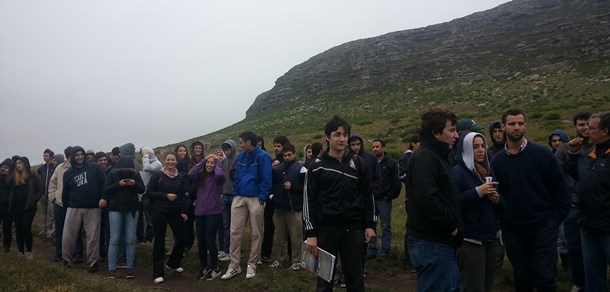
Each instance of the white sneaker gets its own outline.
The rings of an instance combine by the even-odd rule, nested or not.
[[[158,277],[154,279],[154,283],[157,284],[163,283],[164,282],[164,278],[162,277]]]
[[[249,279],[253,278],[256,274],[256,268],[250,265],[248,265],[247,268],[246,278]]]
[[[218,256],[219,258],[227,256],[228,254],[223,251],[219,251],[218,254]]]
[[[301,263],[293,263],[290,267],[290,269],[294,271],[298,271],[301,270],[302,266]]]
[[[235,268],[229,267],[226,273],[222,276],[221,275],[221,279],[226,280],[231,278],[242,272],[240,267]]]
[[[167,265],[166,266],[167,269],[171,269],[178,273],[181,273],[185,270],[182,267],[172,268]]]
[[[221,257],[222,256],[219,256],[218,260],[224,262],[230,261],[231,260],[231,256],[229,254],[225,254],[225,255]]]

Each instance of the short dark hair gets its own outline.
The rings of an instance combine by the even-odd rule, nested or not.
[[[591,114],[591,118],[599,118],[600,120],[598,127],[600,131],[606,129],[610,132],[610,111],[607,111],[603,112],[598,112],[592,115]]]
[[[72,147],[73,146],[67,146],[64,151],[64,153],[66,160],[70,160],[69,159],[67,159],[71,157]]]
[[[502,124],[506,124],[506,120],[507,116],[511,115],[512,116],[523,115],[525,119],[525,115],[522,110],[515,108],[511,109],[509,109],[505,111],[502,115],[501,120],[502,120]]]
[[[290,152],[295,153],[295,146],[289,142],[287,142],[287,143],[283,145],[283,150],[284,154],[286,152]]]
[[[452,125],[457,125],[457,116],[452,112],[444,109],[434,108],[430,108],[424,112],[421,116],[421,127],[419,133],[422,138],[431,139],[435,139],[433,134],[442,133],[446,125],[446,121],[450,121]]]
[[[101,151],[96,153],[95,152],[94,161],[95,162],[96,162],[101,158],[105,158],[109,159],[108,158],[105,152]]]
[[[252,146],[256,147],[257,143],[257,136],[254,132],[250,131],[246,131],[239,134],[238,137],[244,141],[244,142],[249,141],[250,141]]]
[[[340,117],[336,115],[325,125],[325,136],[330,138],[330,134],[334,131],[338,131],[339,127],[343,127],[347,132],[348,136],[350,135],[351,131],[351,126],[347,121]]]
[[[47,148],[47,149],[44,150],[43,154],[50,154],[48,155],[52,158],[54,156],[54,152],[51,150]]]
[[[280,144],[284,146],[286,144],[290,142],[288,138],[287,137],[283,135],[278,135],[280,136],[276,136],[273,140],[273,144]]]
[[[315,142],[314,144],[313,142],[311,149],[312,147],[312,157],[316,157],[321,153],[323,148],[323,144],[319,142]]]
[[[572,120],[573,121],[573,125],[576,126],[578,120],[589,120],[592,114],[589,112],[580,112],[575,115]]]
[[[413,150],[413,144],[415,144],[421,142],[420,136],[417,134],[413,134],[415,135],[412,135],[410,140],[408,148],[409,150]]]
[[[375,139],[371,142],[375,143],[373,142],[378,142],[380,143],[382,147],[386,147],[386,142],[383,140],[379,138]]]

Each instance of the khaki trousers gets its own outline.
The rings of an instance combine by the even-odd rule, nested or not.
[[[264,229],[263,222],[264,206],[260,204],[258,197],[245,197],[238,195],[236,195],[233,200],[231,207],[230,243],[230,248],[231,262],[229,266],[233,268],[236,268],[240,266],[240,258],[242,238],[248,218],[250,222],[252,234],[250,257],[249,255],[248,264],[255,268],[260,254],[262,241],[262,236]]]
[[[291,252],[292,263],[301,263],[303,240],[303,229],[302,212],[281,211],[276,209],[272,219],[276,230],[275,234],[279,240],[279,246],[277,254],[278,260],[282,263],[288,262],[287,253],[286,249],[284,247],[288,239],[288,234],[290,238]]]

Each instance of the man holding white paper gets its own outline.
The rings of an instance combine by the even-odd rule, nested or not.
[[[361,254],[363,242],[370,243],[375,237],[374,200],[364,164],[361,158],[346,148],[351,126],[342,118],[335,116],[326,124],[325,135],[329,149],[323,153],[309,167],[305,182],[304,196],[303,217],[305,225],[308,249],[314,256],[318,257],[318,247],[327,251],[333,255],[340,255],[346,284],[348,291],[364,291],[363,267]],[[332,291],[332,281],[328,282],[318,276],[317,291]]]

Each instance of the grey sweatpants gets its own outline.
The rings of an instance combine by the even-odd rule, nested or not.
[[[83,227],[86,235],[86,250],[88,266],[91,266],[99,260],[99,240],[101,225],[101,209],[97,208],[71,208],[67,208],[62,239],[62,257],[70,263],[73,263],[73,256],[76,251],[76,241],[82,239],[78,238],[81,227]]]

